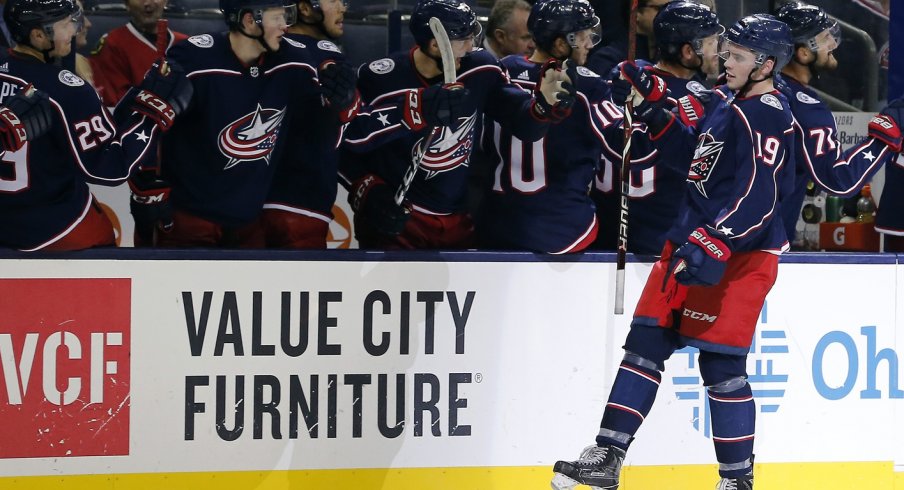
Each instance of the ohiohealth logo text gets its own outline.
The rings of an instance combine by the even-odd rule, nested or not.
[[[759,413],[765,414],[774,413],[779,410],[788,380],[787,365],[784,361],[789,352],[786,333],[783,327],[768,324],[768,302],[763,307],[748,359],[748,377]],[[711,437],[711,431],[709,407],[697,361],[698,348],[686,347],[675,352],[673,359],[685,365],[688,372],[671,378],[674,385],[676,398],[687,406],[692,418],[694,429],[702,433],[707,438]]]

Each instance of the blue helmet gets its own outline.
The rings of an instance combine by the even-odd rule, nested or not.
[[[600,21],[589,2],[585,0],[541,0],[533,5],[528,19],[527,26],[538,47],[548,52],[557,38],[564,37],[570,46],[575,46],[574,34],[588,29],[592,29],[591,38],[593,45],[598,44],[601,38]]]
[[[67,17],[71,17],[78,22],[81,17],[81,12],[74,0],[8,0],[5,5],[3,17],[13,39],[20,44],[30,45],[30,34],[33,29],[41,29],[53,39],[53,31],[52,24]]]
[[[429,19],[435,17],[440,20],[450,39],[462,39],[472,36],[476,37],[480,35],[482,29],[476,15],[469,5],[460,0],[419,0],[411,15],[409,28],[417,44],[423,47],[434,37],[429,25]]]
[[[268,9],[281,7],[286,9],[287,22],[288,26],[294,24],[297,14],[297,8],[295,3],[291,0],[219,0],[219,6],[224,16],[225,21],[229,28],[236,30],[240,28],[242,16],[247,12],[251,13],[256,23],[260,25],[262,22],[263,11]]]
[[[724,40],[751,50],[757,54],[756,64],[761,65],[770,57],[774,59],[775,65],[772,73],[778,73],[791,59],[793,48],[791,31],[787,24],[768,14],[755,14],[743,18],[727,30],[724,36]]]
[[[794,2],[783,5],[776,14],[777,19],[787,24],[791,30],[794,43],[806,45],[813,51],[818,51],[820,47],[815,38],[825,30],[829,30],[835,42],[836,47],[841,42],[840,30],[836,21],[830,17],[821,7]]]

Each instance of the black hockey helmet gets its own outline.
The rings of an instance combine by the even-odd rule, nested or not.
[[[787,24],[768,14],[755,14],[743,18],[727,30],[723,37],[723,42],[731,43],[748,49],[756,54],[756,63],[759,67],[769,58],[773,58],[775,63],[773,73],[778,73],[791,59],[793,47],[791,31]]]
[[[460,0],[419,0],[415,6],[410,18],[409,28],[417,44],[424,49],[434,37],[429,25],[430,18],[435,17],[441,22],[451,40],[467,38],[471,36],[478,38],[482,30],[476,15],[469,5]]]
[[[288,25],[294,24],[297,16],[297,8],[295,3],[290,0],[219,0],[219,5],[224,17],[226,23],[230,29],[236,30],[240,30],[242,16],[247,12],[252,14],[255,22],[259,25],[262,23],[263,12],[270,8],[284,8],[286,11],[286,20]]]
[[[684,44],[691,44],[699,56],[702,48],[701,40],[710,36],[723,33],[725,29],[719,22],[717,15],[709,7],[694,2],[681,0],[667,3],[656,16],[653,23],[654,35],[658,47],[663,54],[669,56],[676,55]]]
[[[840,30],[837,22],[833,19],[820,7],[803,3],[793,2],[783,5],[776,14],[777,19],[787,24],[791,30],[793,40],[796,45],[805,45],[814,52],[823,48],[815,38],[828,29],[835,44],[832,49],[837,48],[841,41]]]
[[[21,44],[30,45],[30,34],[33,29],[42,29],[49,37],[53,37],[53,24],[68,17],[77,22],[81,21],[81,11],[74,0],[7,0],[3,14],[4,20],[14,41]]]
[[[321,7],[320,0],[303,0],[306,1],[311,5],[313,9],[317,10],[321,10]],[[342,2],[347,8],[349,5],[349,0],[342,0]]]
[[[600,19],[596,16],[592,7],[587,0],[541,0],[533,5],[527,23],[528,28],[539,48],[547,52],[551,50],[556,38],[563,37],[570,46],[575,47],[575,33],[591,29],[592,45],[598,44],[601,38]]]

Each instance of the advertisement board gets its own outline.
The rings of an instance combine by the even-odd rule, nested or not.
[[[0,484],[16,488],[45,488],[57,481],[69,488],[95,488],[106,474],[130,488],[191,488],[229,473],[227,488],[291,488],[289,480],[314,489],[328,481],[345,488],[354,483],[366,488],[547,488],[552,462],[577,456],[582,447],[593,442],[631,317],[612,315],[614,263],[592,259],[553,263],[518,253],[514,260],[475,261],[235,260],[1,260],[0,307],[0,365],[3,370],[0,407],[5,422],[0,447]],[[780,266],[779,278],[762,312],[747,367],[757,404],[757,464],[763,482],[822,482],[821,488],[848,488],[854,481],[881,484],[893,481],[892,465],[904,461],[899,445],[901,384],[896,309],[900,308],[902,275],[893,255],[872,255],[853,262],[810,263],[790,256]],[[685,347],[669,359],[656,404],[629,452],[623,488],[638,489],[667,475],[686,475],[687,485],[673,479],[671,488],[695,488],[715,478],[708,408],[693,350]],[[650,264],[628,263],[626,310],[633,310]],[[783,468],[793,464],[797,469],[788,477]]]

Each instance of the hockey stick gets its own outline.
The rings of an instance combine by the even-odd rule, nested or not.
[[[454,54],[452,50],[451,43],[447,33],[440,20],[432,16],[429,20],[429,26],[438,46],[442,61],[444,84],[450,84],[456,82],[456,74]],[[411,184],[422,162],[434,139],[434,135],[441,128],[431,127],[429,133],[423,140],[420,151],[412,160],[411,164],[404,175],[401,183],[395,195],[395,201],[398,206],[402,206]]]
[[[629,96],[625,104],[624,118],[623,122],[624,130],[624,146],[622,154],[620,207],[619,222],[619,233],[617,255],[615,299],[614,313],[621,316],[624,312],[625,278],[625,267],[628,239],[629,194],[630,190],[630,156],[633,119],[633,97]],[[636,53],[636,24],[638,0],[631,0],[629,23],[627,61],[634,61]]]
[[[163,60],[160,69],[161,73],[165,75],[170,70],[165,59],[168,37],[168,21],[162,18],[157,20],[156,31],[156,49],[158,57]],[[162,173],[162,152],[161,143],[157,143],[157,165],[155,171],[155,176],[159,179]],[[158,223],[155,223],[152,232],[152,247],[157,247],[158,243]]]

